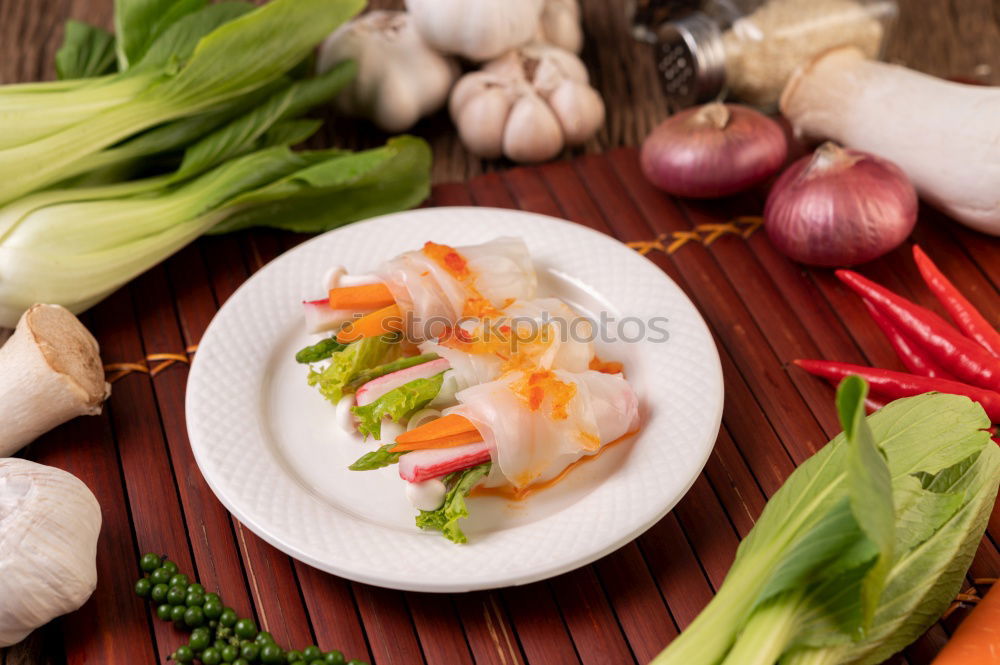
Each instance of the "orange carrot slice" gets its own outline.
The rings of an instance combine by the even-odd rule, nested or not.
[[[380,283],[338,288],[329,290],[329,305],[332,309],[341,310],[366,310],[383,308],[396,303],[387,285]]]
[[[404,433],[396,438],[396,444],[390,452],[407,452],[417,450],[454,447],[482,441],[483,437],[471,422],[464,417],[457,414],[450,414]]]
[[[978,604],[976,608],[963,620],[954,634],[933,662],[933,665],[1000,665],[1000,650],[997,645],[1000,638],[1000,583],[994,583],[993,587]]]
[[[337,335],[337,341],[346,344],[365,337],[374,337],[401,330],[403,326],[402,314],[398,306],[394,304],[370,313],[348,324]]]

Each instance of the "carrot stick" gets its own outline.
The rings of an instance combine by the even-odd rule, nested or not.
[[[924,280],[959,328],[964,334],[973,339],[995,356],[1000,357],[1000,331],[996,330],[939,269],[918,245],[913,245],[914,259]]]
[[[1000,583],[995,583],[992,588],[978,604],[976,608],[964,619],[952,637],[934,660],[932,665],[1000,665]]]
[[[406,444],[431,440],[453,435],[477,431],[473,423],[463,416],[456,414],[450,414],[431,421],[398,436],[396,442]]]
[[[376,283],[356,286],[336,288],[329,291],[329,305],[332,309],[353,311],[378,309],[386,307],[395,303],[395,299],[386,285],[381,283]]]
[[[416,442],[405,444],[397,442],[389,452],[409,452],[421,450],[451,448],[479,442],[483,440],[482,435],[477,431],[466,433],[446,436],[444,437],[423,442]]]
[[[373,337],[383,335],[392,332],[402,330],[403,324],[401,312],[398,306],[394,304],[370,313],[350,323],[337,334],[337,341],[346,344],[365,337]]]
[[[390,452],[405,452],[425,449],[454,447],[471,443],[482,441],[482,436],[471,422],[464,417],[457,414],[450,414],[404,433],[396,438],[396,444]]]

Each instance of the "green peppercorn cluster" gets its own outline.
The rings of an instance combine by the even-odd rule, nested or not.
[[[324,652],[314,645],[301,650],[286,651],[276,644],[269,632],[259,630],[252,619],[239,617],[233,609],[224,605],[217,593],[207,593],[201,584],[191,582],[187,575],[180,573],[176,564],[164,557],[150,553],[141,558],[140,567],[144,574],[135,584],[135,593],[155,604],[157,618],[166,621],[172,621],[179,630],[191,631],[188,643],[180,647],[171,655],[171,659],[179,663],[199,662],[205,665],[368,665],[360,660],[345,661],[344,655],[338,650]]]

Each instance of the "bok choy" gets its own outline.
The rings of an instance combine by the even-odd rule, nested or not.
[[[878,664],[913,641],[938,619],[959,590],[994,504],[1000,477],[1000,452],[985,430],[991,425],[982,408],[964,397],[933,393],[896,401],[866,419],[863,410],[868,387],[859,377],[848,377],[838,389],[837,406],[844,432],[798,468],[770,500],[757,523],[741,544],[721,589],[695,621],[653,661],[653,665],[764,665]]]
[[[6,119],[0,129],[0,204],[59,181],[93,155],[139,132],[164,123],[215,109],[229,101],[271,84],[299,64],[327,34],[362,9],[365,0],[276,0],[251,11],[242,3],[223,3],[208,6],[177,21],[163,32],[134,68],[69,90],[0,95],[0,114]],[[120,19],[122,7],[136,4],[137,0],[118,2]]]
[[[350,61],[320,75],[310,76],[313,49],[327,34],[363,8],[364,0],[274,0],[258,8],[247,2],[195,0],[115,0],[115,34],[71,20],[55,60],[60,81],[0,86],[0,254],[0,328],[11,325],[34,302],[59,303],[78,313],[203,233],[220,233],[258,225],[308,232],[323,231],[348,222],[414,206],[429,192],[430,155],[426,143],[413,137],[397,137],[381,148],[356,153],[335,149],[294,152],[290,149],[313,135],[323,123],[302,116],[331,98],[356,75],[356,65]]]
[[[173,185],[168,177],[152,178],[153,188],[143,181],[97,188],[104,195],[87,201],[72,197],[71,192],[45,192],[35,195],[40,204],[4,219],[0,210],[0,326],[9,326],[34,302],[60,303],[76,313],[88,308],[125,283],[206,232],[264,225],[300,231],[319,231],[367,217],[414,206],[426,197],[430,155],[425,142],[412,137],[397,137],[383,147],[356,153],[338,151],[293,152],[285,146],[269,147],[228,161],[189,182]],[[66,200],[46,202],[60,195]]]

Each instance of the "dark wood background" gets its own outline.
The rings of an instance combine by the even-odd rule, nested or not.
[[[244,615],[253,615],[286,646],[317,643],[378,664],[644,664],[698,613],[724,578],[739,540],[790,471],[838,431],[830,387],[787,366],[795,357],[824,357],[898,368],[892,352],[856,298],[825,271],[802,270],[774,252],[764,237],[727,234],[707,247],[694,241],[671,255],[655,249],[649,257],[684,289],[706,317],[719,346],[727,386],[723,429],[705,472],[677,508],[642,537],[592,565],[546,582],[492,592],[452,595],[402,593],[350,582],[312,570],[268,546],[232,518],[211,494],[194,464],[186,435],[183,405],[187,366],[175,365],[154,378],[136,373],[119,381],[104,416],[73,421],[28,447],[25,456],[72,471],[96,491],[105,517],[98,557],[100,587],[86,607],[36,632],[25,642],[0,654],[2,665],[145,665],[163,661],[182,639],[172,627],[155,620],[131,590],[140,551],[165,551]],[[609,125],[580,155],[540,167],[496,171],[511,165],[473,160],[457,144],[444,117],[431,118],[417,128],[435,147],[435,189],[430,205],[474,204],[521,208],[568,218],[631,243],[760,212],[755,198],[705,205],[674,201],[648,186],[638,174],[635,152],[630,149],[666,111],[648,54],[626,37],[622,2],[584,1],[589,43],[584,57],[609,104]],[[257,231],[201,240],[116,293],[83,318],[99,339],[106,362],[137,361],[152,352],[178,352],[197,342],[217,309],[250,273],[303,238],[287,234]],[[906,0],[890,58],[944,76],[1000,83],[1000,4],[986,0]],[[49,78],[64,19],[71,16],[109,24],[111,0],[0,0],[0,82]],[[1000,321],[1000,241],[970,232],[925,209],[914,236],[992,321]],[[926,306],[935,306],[903,248],[865,268],[867,274]],[[969,580],[1000,574],[1000,513],[995,511]],[[932,630],[894,662],[928,664],[961,617],[961,611]],[[353,146],[382,140],[363,123],[335,120],[326,140]]]

